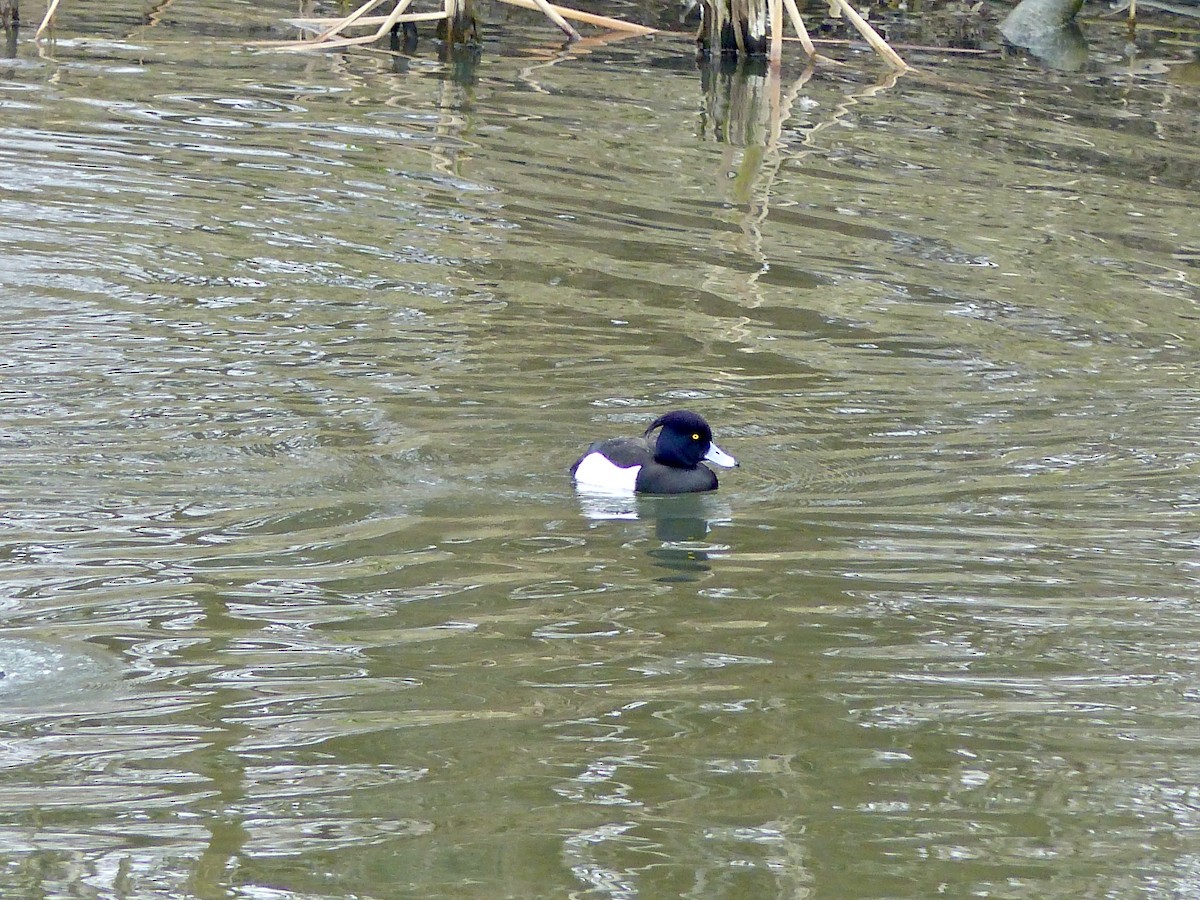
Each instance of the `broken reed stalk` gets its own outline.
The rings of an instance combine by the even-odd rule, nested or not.
[[[281,20],[286,24],[302,30],[309,29],[315,31],[323,30],[331,25],[340,24],[343,18],[315,17],[295,17]],[[445,10],[423,13],[407,13],[399,17],[397,21],[401,23],[409,21],[417,22],[439,20],[445,18]],[[360,26],[378,29],[379,25],[389,20],[389,16],[365,16],[355,23]],[[274,42],[256,42],[259,43],[285,43],[281,41]],[[295,43],[293,40],[286,43]]]
[[[319,42],[329,39],[335,34],[339,33],[356,22],[368,12],[381,4],[385,0],[368,0],[359,7],[341,22],[330,27],[315,37],[314,41]]]
[[[254,41],[252,45],[268,47],[284,51],[303,52],[313,50],[323,50],[357,46],[375,42],[382,36],[378,31],[372,34],[350,38],[336,38],[318,42],[314,40],[286,41]],[[427,13],[413,13],[399,16],[395,22],[402,23],[409,22],[440,21],[448,18],[445,10]],[[387,21],[390,17],[378,17],[377,22]],[[369,20],[364,18],[359,24]]]
[[[400,22],[434,21],[448,19],[448,12],[404,14],[412,0],[398,0],[396,6],[388,16],[366,18],[364,14],[384,0],[369,0],[349,17],[337,20],[314,38],[300,41],[282,42],[265,42],[283,50],[333,49],[376,42]],[[339,34],[352,18],[351,24],[378,24],[377,30],[371,34],[349,38],[332,36]],[[313,20],[325,25],[325,20]]]
[[[783,7],[782,0],[768,0],[771,32],[771,42],[768,57],[770,62],[777,64],[781,61],[782,51],[783,25]]]
[[[299,41],[261,42],[281,49],[298,51],[332,49],[369,43],[379,39],[396,23],[448,19],[451,15],[445,10],[434,13],[412,13],[397,16],[397,10],[388,16],[366,16],[366,12],[384,0],[370,0],[349,16],[337,19],[299,17],[286,20],[300,28],[310,27],[323,29],[316,37]],[[638,35],[656,34],[658,29],[552,4],[544,0],[509,0],[501,0],[511,5],[544,13],[573,40],[583,39],[566,20],[570,19],[603,28]],[[356,37],[334,37],[350,26],[378,28],[373,34]],[[401,0],[401,13],[412,0]],[[446,0],[448,5],[454,0]],[[562,21],[561,26],[555,17]]]
[[[767,52],[770,61],[776,63],[782,58],[782,7],[786,8],[789,19],[806,53],[811,57],[816,55],[815,48],[801,17],[795,0],[764,0],[745,0],[704,0],[705,15],[698,40],[703,50],[711,52],[715,44],[723,54],[758,55]],[[337,20],[296,20],[320,23],[327,26],[315,38],[277,44],[284,49],[331,49],[375,42],[400,22],[435,21],[449,20],[448,24],[440,24],[451,43],[464,38],[468,27],[474,35],[475,21],[469,0],[446,0],[443,12],[403,14],[413,0],[399,0],[390,14],[382,17],[367,17],[367,13],[387,0],[367,0],[348,16]],[[540,11],[574,42],[582,37],[566,20],[573,19],[601,27],[637,34],[655,34],[656,29],[554,5],[547,0],[501,0],[512,5]],[[831,9],[839,10],[878,54],[899,71],[907,70],[907,64],[846,0],[829,0]],[[50,26],[61,0],[51,0],[35,35],[37,42]],[[335,37],[356,24],[379,25],[375,33],[352,38]],[[767,17],[769,13],[771,38],[768,50],[766,38]],[[1135,8],[1136,0],[1130,0],[1131,10]]]
[[[793,28],[806,54],[811,58],[816,57],[817,53],[810,36],[804,24],[795,0],[784,0],[784,4],[790,19]]]
[[[395,7],[391,13],[387,16],[374,35],[376,39],[381,38],[397,24],[407,8],[411,5],[412,0],[397,0]],[[449,15],[448,3],[446,11]]]
[[[904,71],[909,67],[904,61],[857,11],[851,5],[847,0],[830,0],[831,6],[840,9],[843,14],[860,33],[871,47],[891,65],[899,71]]]
[[[806,53],[812,58],[816,51],[794,0],[764,0],[747,0],[704,0],[706,13],[698,40],[703,50],[711,52],[715,44],[723,54],[760,55],[766,52],[770,61],[776,63],[781,60],[783,34],[782,9],[786,8],[789,19]],[[442,12],[403,14],[413,0],[399,0],[389,16],[368,17],[367,13],[387,0],[367,0],[345,18],[333,20],[295,20],[327,26],[316,37],[301,41],[277,43],[281,49],[331,49],[371,43],[381,38],[399,22],[450,21],[439,25],[451,43],[464,39],[468,28],[474,33],[475,22],[471,8],[471,0],[444,0],[446,8]],[[548,0],[501,0],[512,5],[540,11],[574,42],[582,38],[566,19],[573,19],[600,27],[636,34],[653,34],[656,29],[551,4]],[[907,70],[907,64],[846,0],[829,0],[832,9],[840,10],[873,49],[898,71]],[[35,35],[38,41],[51,24],[61,0],[51,0]],[[378,26],[374,33],[356,37],[335,37],[356,24]],[[771,35],[769,50],[766,37],[768,15]]]
[[[625,32],[636,35],[645,35],[658,33],[658,29],[560,6],[551,7],[564,18],[610,30]],[[283,21],[299,28],[323,29],[344,22],[342,18],[295,17]],[[433,20],[445,18],[445,11],[426,13],[409,13],[400,18],[400,22]],[[380,16],[367,16],[358,20],[355,24],[364,27],[376,27],[388,17]],[[534,11],[539,9],[533,0],[500,0],[516,7]]]
[[[602,16],[551,4],[551,8],[566,19],[573,20],[603,28],[642,35],[657,33],[657,29],[608,17]],[[524,9],[535,10],[539,8],[534,0],[503,0],[501,1]]]
[[[544,14],[558,27],[566,34],[569,40],[574,41],[581,40],[581,36],[555,9],[547,0],[533,0],[539,10]]]
[[[51,0],[48,6],[45,14],[34,36],[35,42],[40,40],[43,34],[50,26],[59,4],[60,0]]]

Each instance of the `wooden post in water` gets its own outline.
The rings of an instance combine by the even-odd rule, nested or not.
[[[5,48],[4,55],[8,58],[16,58],[17,39],[20,22],[18,0],[0,0],[0,20],[2,20],[5,37]]]
[[[696,40],[702,53],[709,54],[718,53],[724,56],[766,56],[768,48],[767,30],[768,14],[766,0],[702,0],[703,20]]]
[[[473,8],[472,0],[445,0],[444,9],[446,17],[437,23],[437,37],[451,47],[456,44],[479,43],[477,24]]]
[[[802,20],[795,0],[701,0],[703,20],[696,40],[703,55],[718,53],[723,56],[748,57],[767,56],[771,64],[778,64],[782,54],[782,21],[785,8],[807,54],[812,58],[816,56],[815,49]],[[907,70],[907,64],[854,8],[848,0],[829,0],[831,10],[838,10],[858,30],[873,49],[898,71]],[[771,21],[771,38],[768,46],[767,22]],[[1050,2],[1083,2],[1083,0],[1050,0]]]

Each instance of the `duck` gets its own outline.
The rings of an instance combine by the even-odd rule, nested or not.
[[[718,488],[717,476],[703,461],[725,468],[738,467],[738,461],[713,443],[711,426],[699,415],[688,410],[674,410],[655,419],[641,437],[622,437],[593,442],[571,467],[570,472],[578,489],[619,493],[677,494],[711,491]],[[652,447],[649,437],[656,429],[661,429]]]

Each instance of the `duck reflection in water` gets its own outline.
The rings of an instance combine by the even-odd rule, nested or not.
[[[711,561],[729,552],[730,545],[712,542],[709,536],[714,527],[732,524],[732,510],[728,503],[711,494],[649,495],[632,495],[621,497],[604,493],[579,490],[577,494],[583,516],[596,522],[616,520],[653,522],[655,539],[662,543],[646,552],[656,565],[672,572],[658,580],[673,582],[694,581],[711,571]]]

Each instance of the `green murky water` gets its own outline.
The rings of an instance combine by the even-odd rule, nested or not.
[[[43,57],[26,41],[0,67],[0,709],[0,891],[5,897],[202,898],[1188,896],[1200,889],[1200,224],[1200,96],[1182,50],[1165,43],[1131,69],[1101,40],[1086,71],[1059,74],[1016,59],[913,57],[922,70],[889,85],[868,56],[804,79],[793,57],[783,71],[775,126],[770,82],[701,77],[685,40],[629,40],[560,54],[535,18],[500,27],[477,63],[444,64],[427,41],[414,56],[253,54],[240,45],[293,8],[170,7],[144,25],[140,8],[67,4],[57,46]],[[676,405],[700,410],[742,464],[714,495],[598,505],[575,497],[564,471],[590,438],[634,431]]]

